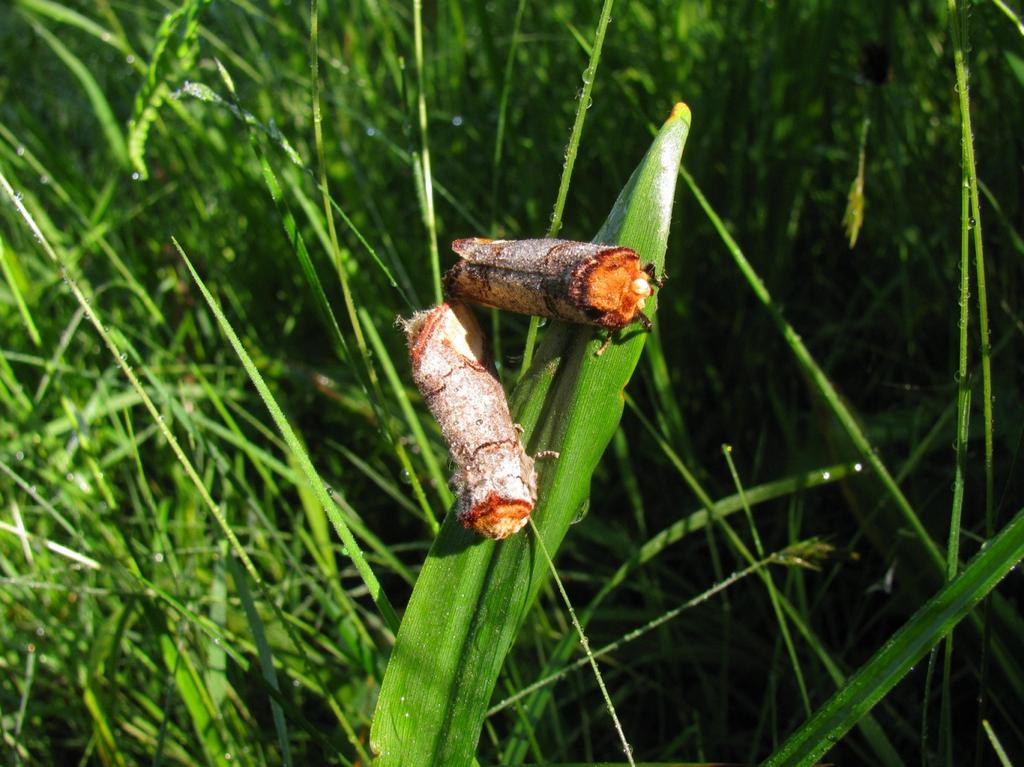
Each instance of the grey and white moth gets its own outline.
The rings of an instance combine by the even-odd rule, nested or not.
[[[526,455],[511,417],[504,391],[486,357],[483,333],[469,308],[455,303],[443,303],[430,310],[419,312],[403,322],[412,364],[413,379],[438,423],[448,444],[451,458],[457,467],[453,480],[458,492],[457,516],[464,526],[490,538],[503,539],[517,532],[526,524],[536,501],[536,476],[533,459]]]
[[[552,239],[504,240],[470,238],[453,241],[452,248],[462,259],[444,275],[445,294],[453,299],[521,313],[544,316],[570,322],[596,325],[612,330],[620,329],[637,320],[649,330],[651,322],[643,312],[645,302],[659,283],[653,264],[642,265],[636,252],[626,247]]]

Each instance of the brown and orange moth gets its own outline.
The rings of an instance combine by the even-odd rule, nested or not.
[[[438,423],[449,446],[450,455],[457,468],[453,481],[458,493],[457,517],[464,526],[490,538],[503,539],[519,531],[526,523],[536,500],[536,476],[533,459],[526,455],[511,417],[504,391],[487,358],[483,333],[469,308],[455,303],[443,303],[431,309],[419,312],[403,322],[412,364],[413,379]]]
[[[642,265],[636,252],[627,247],[551,239],[505,240],[470,238],[453,241],[452,248],[461,258],[444,276],[445,292],[450,298],[516,312],[544,316],[569,322],[597,325],[614,331],[638,320],[648,331],[652,325],[643,310],[646,299],[661,282],[656,278],[654,264]]]

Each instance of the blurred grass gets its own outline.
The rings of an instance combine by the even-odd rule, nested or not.
[[[883,3],[615,3],[593,83],[583,81],[600,15],[595,3],[321,3],[315,42],[306,3],[16,1],[0,5],[0,168],[65,269],[48,256],[5,194],[0,205],[0,667],[0,735],[10,763],[140,763],[367,764],[370,722],[394,637],[386,611],[373,605],[366,578],[401,612],[449,502],[445,447],[411,383],[396,317],[433,300],[435,235],[440,269],[452,262],[445,243],[459,236],[537,236],[547,231],[581,90],[591,86],[560,234],[586,240],[598,227],[672,102],[686,100],[697,119],[686,149],[686,174],[707,204],[680,185],[655,330],[628,391],[631,406],[592,480],[591,500],[557,552],[556,566],[593,647],[613,646],[600,665],[637,761],[762,761],[791,735],[832,763],[995,764],[1024,762],[1021,576],[1006,550],[990,572],[1009,569],[988,611],[970,609],[931,687],[920,663],[879,675],[879,654],[965,566],[1024,504],[1022,362],[1024,44],[1011,2],[975,2],[951,20],[948,0]],[[517,698],[516,693],[579,662],[576,640],[557,591],[545,585],[515,639],[495,690],[476,756],[481,764],[624,761],[591,671],[584,667]],[[171,240],[188,253],[299,441],[288,446]],[[733,581],[749,561],[817,536],[834,548],[819,572],[796,567]],[[498,367],[507,384],[517,380],[529,320],[496,316]],[[970,264],[965,376],[960,371],[961,240],[966,225]],[[841,729],[813,729],[812,715],[867,688]],[[619,641],[719,584],[729,587],[625,644]],[[979,336],[977,277],[983,243],[990,340]],[[855,182],[860,229],[853,249],[842,220]],[[322,480],[309,488],[296,444]],[[89,315],[101,317],[116,355],[96,333]],[[963,499],[959,530],[952,517],[954,482]],[[966,221],[960,211],[964,167],[970,183]],[[218,60],[236,85],[236,104],[217,71]],[[950,634],[946,621],[928,629],[933,644]],[[973,135],[973,155],[965,165],[960,136]],[[956,87],[959,49],[970,88]],[[349,528],[364,557],[332,530]],[[980,361],[991,351],[990,398]],[[195,474],[167,447],[170,433]],[[951,528],[960,556],[946,561]],[[765,285],[772,311],[750,286]]]

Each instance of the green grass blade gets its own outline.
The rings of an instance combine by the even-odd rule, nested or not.
[[[2,237],[0,237],[0,269],[7,284],[29,337],[38,348],[42,342],[38,330],[33,320],[31,312],[25,301],[20,284],[25,282],[23,271],[19,266],[17,257],[13,255],[8,258],[8,251]]]
[[[270,391],[252,360],[217,303],[183,251],[175,240],[174,244],[210,308],[264,401],[279,430],[298,461],[309,486],[326,511],[347,552],[380,612],[388,629],[394,629],[398,624],[398,619],[388,599],[337,505],[342,499],[333,499]]]
[[[482,539],[463,529],[449,514],[422,570],[403,621],[383,683],[371,733],[371,745],[379,755],[378,764],[466,764],[471,761],[492,690],[507,653],[537,593],[549,573],[533,537],[521,534],[499,543]],[[557,324],[550,328],[537,352],[534,364],[512,395],[513,417],[523,425],[529,451],[558,450],[559,459],[539,465],[539,502],[533,518],[546,550],[555,552],[581,504],[589,497],[590,477],[619,422],[623,406],[622,391],[633,372],[646,339],[644,332],[629,330],[599,358],[594,354],[600,342],[593,329]],[[653,261],[661,268],[666,250],[677,173],[690,122],[690,111],[682,104],[675,109],[623,191],[595,240],[620,243],[638,250],[643,261]]]
[[[980,551],[959,575],[927,602],[869,661],[850,677],[846,684],[826,703],[766,761],[766,765],[810,765],[822,756],[904,677],[922,657],[956,626],[989,591],[1024,558],[1024,510],[1022,508],[1005,528]]]
[[[920,545],[924,556],[939,574],[945,572],[945,557],[921,522],[917,514],[874,448],[854,414],[844,403],[835,388],[794,327],[787,321],[765,285],[702,192],[691,175],[684,169],[681,174],[706,214],[757,298],[762,303],[802,369],[812,382],[814,390],[820,395],[846,431],[851,441],[861,453],[866,463],[873,469],[888,492]]]

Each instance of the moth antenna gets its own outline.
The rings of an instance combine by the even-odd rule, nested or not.
[[[613,335],[613,331],[608,330],[606,336],[603,341],[601,345],[595,352],[595,357],[601,357],[610,345],[612,341]],[[643,316],[641,312],[641,316]]]
[[[643,327],[645,331],[650,332],[652,329],[652,323],[649,317],[641,311],[637,311],[637,318],[640,323]]]
[[[542,460],[551,460],[556,459],[560,457],[560,453],[558,451],[550,450],[543,450],[536,453],[533,457],[535,461]]]

